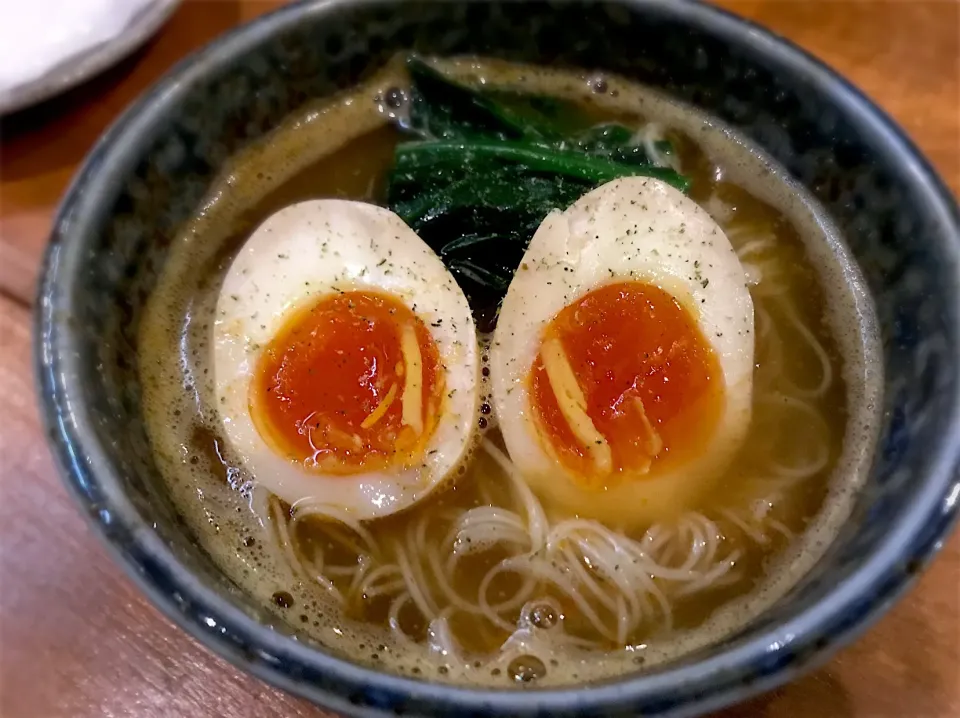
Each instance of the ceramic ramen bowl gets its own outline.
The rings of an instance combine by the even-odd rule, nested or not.
[[[791,44],[710,6],[666,0],[623,0],[605,3],[435,3],[321,0],[294,4],[238,29],[182,62],[126,112],[98,143],[75,179],[56,218],[39,289],[36,350],[39,393],[50,441],[66,483],[84,514],[130,576],[167,616],[202,643],[247,671],[318,704],[349,715],[574,716],[692,715],[734,702],[795,678],[865,630],[910,585],[945,539],[956,518],[960,435],[960,216],[955,200],[908,138],[854,87]],[[704,111],[755,142],[813,195],[834,219],[860,266],[879,316],[885,377],[880,435],[871,470],[850,518],[820,562],[778,603],[717,644],[640,674],[574,689],[476,690],[380,673],[307,646],[269,625],[277,621],[221,573],[196,542],[164,492],[142,421],[137,363],[137,326],[175,231],[194,211],[212,177],[232,153],[266,132],[305,101],[353,85],[362,74],[403,48],[438,55],[473,53],[535,63],[602,69],[642,82]]]

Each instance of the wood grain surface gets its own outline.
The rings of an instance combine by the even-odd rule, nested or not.
[[[30,309],[38,265],[56,205],[76,167],[98,136],[128,103],[182,56],[229,28],[281,3],[244,0],[188,0],[153,42],[113,70],[66,95],[0,123],[0,596],[0,718],[174,717],[321,716],[321,712],[231,668],[162,618],[116,568],[80,519],[56,477],[35,409],[30,362]],[[776,31],[814,53],[856,83],[897,120],[928,155],[955,193],[960,191],[960,7],[953,1],[724,0],[721,4]],[[960,715],[960,535],[953,536],[917,587],[865,636],[811,676],[721,714],[726,718],[762,718],[780,716],[945,718]]]

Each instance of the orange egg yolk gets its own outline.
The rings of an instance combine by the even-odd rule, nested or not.
[[[719,418],[725,389],[717,358],[693,317],[673,296],[653,285],[632,281],[611,284],[593,291],[559,312],[547,326],[529,377],[532,401],[541,434],[558,460],[587,486],[603,487],[618,477],[642,477],[665,464],[679,462],[693,454],[709,437]]]
[[[251,383],[249,411],[260,434],[275,451],[311,469],[334,474],[354,474],[417,461],[435,427],[443,391],[443,370],[437,349],[424,322],[402,302],[390,295],[367,291],[352,291],[325,296],[290,316],[261,354]]]

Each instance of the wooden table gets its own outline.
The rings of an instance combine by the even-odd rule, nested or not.
[[[246,0],[187,1],[150,46],[87,86],[3,123],[0,156],[0,520],[0,718],[158,716],[321,716],[321,712],[242,673],[206,651],[160,616],[116,568],[81,520],[56,477],[35,409],[30,362],[30,310],[36,273],[56,203],[90,145],[127,104],[180,57],[220,33],[281,3]],[[725,0],[723,4],[776,30],[813,52],[855,82],[899,121],[926,152],[955,192],[960,191],[960,6],[949,0],[851,1],[835,0]],[[776,716],[939,717],[960,716],[960,534],[953,537],[914,590],[867,635],[811,676],[723,714],[726,718]]]

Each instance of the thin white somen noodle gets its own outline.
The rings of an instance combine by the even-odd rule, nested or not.
[[[430,622],[427,633],[428,634],[427,641],[430,650],[444,657],[457,658],[460,653],[458,649],[449,624],[450,609],[446,609]]]
[[[400,612],[405,604],[411,600],[410,593],[405,592],[399,593],[392,601],[388,613],[388,624],[391,630],[392,635],[400,641],[401,645],[412,645],[416,642],[406,634],[400,623]]]
[[[269,524],[271,520],[271,502],[275,499],[270,492],[258,486],[254,486],[249,495],[249,504],[251,511],[254,515],[260,527],[265,529]]]
[[[667,167],[680,172],[680,165],[679,160],[675,153],[661,151],[656,145],[666,140],[663,127],[656,123],[650,121],[634,134],[630,141],[631,145],[641,146],[652,164],[661,167]]]
[[[760,531],[756,528],[752,526],[735,512],[729,509],[721,509],[721,513],[725,519],[731,522],[751,538],[752,540],[761,545],[765,545],[769,543],[769,539]]]
[[[391,593],[403,588],[406,584],[399,567],[395,564],[386,564],[378,567],[368,572],[359,582],[356,591],[369,598]]]
[[[510,558],[502,561],[487,572],[480,584],[478,591],[478,604],[482,615],[492,623],[506,630],[512,630],[512,624],[500,617],[501,612],[516,609],[528,600],[538,582],[533,574],[527,574],[520,590],[512,597],[497,604],[490,604],[487,598],[491,584],[496,577],[503,573],[521,573],[516,570],[517,558]],[[520,557],[521,562],[526,557]]]
[[[753,447],[750,462],[738,470],[736,498],[703,512],[689,511],[630,534],[589,519],[550,515],[490,432],[481,441],[483,474],[468,503],[455,501],[418,512],[392,534],[379,533],[374,526],[360,523],[341,509],[316,502],[299,502],[285,512],[279,501],[255,490],[250,499],[279,554],[301,582],[314,583],[340,604],[363,600],[389,600],[385,621],[393,637],[405,646],[425,642],[432,650],[450,660],[468,660],[469,653],[460,645],[453,617],[465,616],[480,636],[502,642],[500,659],[531,652],[531,647],[560,646],[572,650],[611,650],[674,628],[676,604],[740,582],[750,573],[752,545],[768,552],[795,538],[785,508],[798,488],[827,469],[831,456],[830,430],[821,405],[836,379],[829,355],[790,298],[793,292],[781,278],[775,234],[766,226],[737,221],[735,215],[724,227],[745,267],[755,273],[754,297],[757,368],[754,379],[754,417],[763,427],[766,447]],[[548,607],[558,618],[550,629],[535,626],[530,617],[534,606]],[[790,362],[797,345],[810,349],[812,371]],[[300,542],[306,526],[324,535],[324,541]],[[656,143],[652,134],[641,142]]]
[[[301,500],[292,505],[290,510],[293,517],[305,517],[309,516],[320,517],[342,524],[350,529],[365,542],[371,551],[377,552],[377,543],[370,532],[358,521],[341,508],[305,500]]]
[[[272,523],[275,527],[277,541],[287,563],[301,580],[314,581],[324,589],[335,599],[338,604],[344,604],[344,598],[333,582],[322,573],[323,566],[321,561],[318,565],[305,559],[297,550],[291,537],[292,522],[288,524],[283,518],[279,500],[274,498],[270,504],[269,515]]]
[[[828,428],[821,415],[807,402],[802,399],[774,392],[759,400],[788,408],[804,415],[806,420],[806,427],[817,436],[811,451],[807,452],[804,460],[793,464],[786,464],[778,459],[771,460],[769,464],[771,473],[780,478],[791,480],[799,480],[806,479],[824,469],[829,461]],[[791,437],[790,441],[795,441],[795,437]]]
[[[395,542],[394,551],[397,563],[400,569],[407,590],[410,594],[413,601],[423,616],[429,620],[433,620],[438,615],[438,610],[420,573],[418,564],[409,560],[405,549],[400,542]]]
[[[810,388],[800,387],[791,381],[792,392],[797,398],[815,399],[824,395],[833,382],[833,371],[829,357],[822,345],[805,324],[798,317],[796,311],[790,302],[782,300],[777,302],[778,309],[813,352],[819,365],[820,371],[820,380],[815,386]]]
[[[483,440],[482,445],[483,449],[494,459],[510,480],[512,488],[515,494],[521,501],[527,517],[527,530],[531,538],[531,550],[536,551],[543,545],[546,537],[548,523],[545,512],[542,506],[507,456],[489,440]]]
[[[767,524],[773,529],[779,533],[788,541],[792,541],[795,537],[794,533],[780,521],[771,518],[767,520]]]

